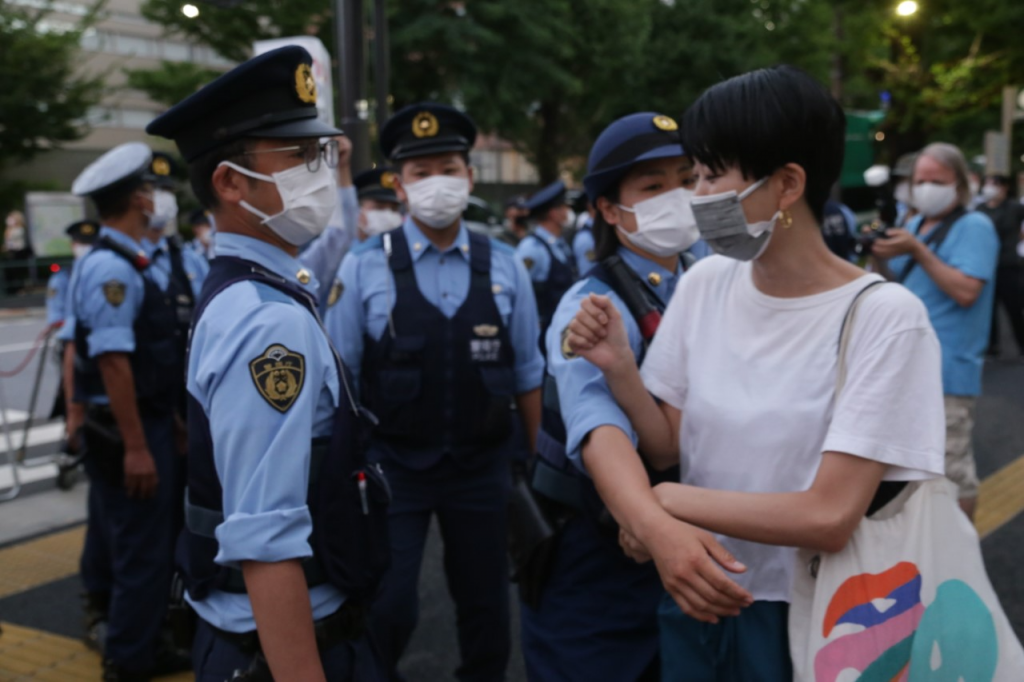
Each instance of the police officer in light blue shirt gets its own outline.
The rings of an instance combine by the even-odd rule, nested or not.
[[[63,324],[68,313],[67,308],[67,300],[70,280],[74,263],[78,262],[88,251],[98,235],[99,225],[94,221],[83,220],[75,222],[68,226],[65,231],[71,242],[71,249],[74,260],[71,267],[64,268],[55,265],[56,269],[48,280],[46,308],[47,314],[47,324],[55,327]]]
[[[639,364],[657,329],[659,319],[686,267],[682,255],[699,237],[688,202],[696,181],[691,160],[684,155],[674,119],[652,112],[628,115],[608,126],[593,145],[584,184],[594,208],[595,266],[562,297],[546,336],[548,362],[542,428],[538,439],[533,484],[536,493],[561,510],[563,521],[546,581],[521,608],[522,642],[528,677],[537,680],[659,680],[658,604],[664,592],[654,565],[640,565],[625,556],[618,545],[615,519],[648,507],[648,513],[660,513],[650,491],[650,482],[676,479],[678,471],[660,472],[639,453],[636,433],[611,393],[601,370],[573,354],[566,342],[568,328],[583,300],[592,294],[607,295],[623,316],[631,348]],[[611,505],[611,515],[589,476],[622,476],[620,503]]]
[[[526,267],[533,285],[543,334],[560,299],[577,277],[576,266],[572,251],[561,234],[574,224],[576,218],[567,203],[565,184],[560,180],[537,191],[527,200],[526,205],[535,229],[523,239],[516,248],[516,253]]]
[[[580,276],[584,275],[594,265],[596,257],[593,230],[593,217],[588,213],[583,217],[579,219],[579,227],[573,239],[572,248],[577,270]]]
[[[201,619],[192,651],[197,681],[214,682],[230,679],[235,670],[248,671],[254,679],[382,680],[364,632],[366,607],[387,564],[386,514],[387,492],[378,470],[366,466],[359,439],[364,411],[355,402],[354,383],[335,354],[317,315],[317,281],[297,258],[299,248],[323,232],[337,204],[335,169],[339,159],[336,138],[341,132],[317,120],[317,94],[308,51],[290,45],[258,56],[226,73],[152,122],[146,131],[173,139],[189,164],[192,186],[217,223],[216,256],[196,305],[187,368],[189,446],[186,527],[180,539],[177,557],[188,600]]]
[[[446,578],[456,606],[461,664],[454,676],[461,680],[503,680],[509,653],[508,571],[505,536],[513,426],[510,406],[514,400],[531,443],[538,424],[543,363],[538,348],[538,321],[528,275],[510,247],[467,230],[461,219],[473,184],[468,158],[477,131],[469,117],[449,106],[423,102],[398,111],[381,129],[381,149],[397,170],[396,193],[409,207],[410,215],[399,228],[369,239],[349,253],[340,269],[342,292],[327,314],[328,332],[348,365],[359,368],[359,393],[380,421],[372,434],[370,456],[382,464],[395,496],[390,511],[392,565],[371,616],[371,631],[393,679],[398,679],[397,664],[416,626],[418,607],[417,585],[430,520],[436,515],[444,542]]]
[[[103,648],[105,680],[136,680],[182,668],[187,662],[158,651],[158,635],[166,606],[172,563],[171,508],[174,488],[173,415],[183,368],[173,360],[176,331],[174,308],[166,299],[167,277],[151,266],[139,243],[154,209],[153,186],[147,175],[152,152],[142,143],[126,143],[103,155],[76,178],[71,191],[91,199],[104,225],[92,249],[75,268],[69,303],[74,321],[74,399],[85,404],[83,436],[87,470],[91,480],[88,525],[82,575],[87,593],[97,597],[97,606],[106,606],[107,634]]]

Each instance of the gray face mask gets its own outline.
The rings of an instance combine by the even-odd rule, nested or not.
[[[751,224],[747,223],[741,202],[767,181],[766,176],[739,194],[734,190],[713,195],[693,197],[691,203],[697,226],[701,236],[712,250],[721,255],[743,261],[749,261],[758,258],[766,249],[776,222],[781,212],[780,210],[769,220]]]

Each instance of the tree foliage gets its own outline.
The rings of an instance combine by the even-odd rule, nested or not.
[[[198,88],[216,78],[221,72],[190,62],[178,62],[162,61],[159,67],[154,69],[126,69],[127,83],[129,87],[145,92],[151,100],[165,105],[171,106],[195,92]]]
[[[677,116],[708,86],[744,71],[781,62],[799,65],[830,86],[848,108],[878,109],[886,92],[890,114],[885,125],[887,152],[891,157],[941,136],[974,151],[980,149],[983,130],[998,126],[1000,88],[1024,72],[1024,47],[1010,27],[1024,26],[1024,3],[995,0],[927,0],[914,18],[898,18],[891,0],[388,0],[393,107],[425,99],[452,102],[468,110],[483,130],[507,139],[537,165],[543,180],[552,179],[561,168],[580,169],[593,138],[615,117],[647,108]],[[228,59],[244,60],[254,40],[299,34],[317,35],[334,54],[333,4],[320,0],[249,0],[233,10],[202,3],[200,16],[189,20],[180,13],[180,0],[147,0],[143,13],[173,31],[207,44]],[[175,82],[188,91],[201,76],[194,72],[162,75],[169,94]],[[373,39],[369,19],[365,35]],[[368,16],[373,2],[364,0]]]
[[[66,27],[46,21],[50,13],[47,7],[33,10],[3,2],[0,6],[0,133],[0,169],[14,162],[25,162],[40,152],[83,137],[89,131],[83,122],[90,107],[97,103],[102,93],[102,77],[81,75],[77,69],[77,53],[81,33],[93,23],[100,8],[97,4],[75,27]]]

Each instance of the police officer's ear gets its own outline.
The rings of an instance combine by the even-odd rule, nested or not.
[[[616,204],[606,197],[602,196],[597,198],[596,207],[596,212],[599,212],[606,223],[613,226],[618,226],[622,222],[620,210]]]
[[[236,205],[249,196],[250,179],[229,166],[220,164],[213,172],[210,183],[212,189],[219,203],[223,203]]]

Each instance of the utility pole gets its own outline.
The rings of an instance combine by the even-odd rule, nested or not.
[[[376,106],[375,117],[378,132],[390,115],[390,65],[388,27],[386,11],[386,0],[374,0],[374,79]],[[374,156],[380,153],[378,149]],[[381,160],[386,163],[386,158]]]
[[[363,46],[363,13],[362,0],[335,0],[336,46],[338,65],[338,82],[340,126],[352,143],[352,169],[355,174],[370,166],[370,153],[366,109]]]

